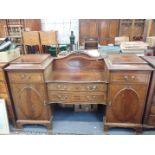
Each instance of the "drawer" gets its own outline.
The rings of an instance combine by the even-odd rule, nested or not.
[[[56,103],[64,103],[73,104],[75,103],[80,104],[84,103],[91,104],[91,103],[96,104],[105,104],[106,100],[106,94],[102,93],[76,93],[77,94],[73,93],[67,93],[55,92],[49,91],[48,94],[49,98],[49,102]]]
[[[27,82],[27,83],[32,82],[36,83],[39,82],[43,82],[44,81],[43,76],[43,74],[41,73],[36,73],[28,72],[30,73],[25,73],[19,72],[21,73],[15,72],[13,73],[9,73],[9,80],[12,82],[17,83],[15,82],[19,83],[18,82],[24,83]]]
[[[3,73],[4,72],[0,71],[0,81],[3,81],[4,80]]]
[[[103,83],[49,83],[48,86],[48,90],[64,91],[71,91],[71,92],[75,91],[80,92],[78,91],[82,92],[81,91],[83,92],[88,91],[92,92],[90,91],[106,91],[107,89],[107,85]]]
[[[0,93],[6,93],[7,92],[6,88],[5,83],[0,81]]]
[[[111,72],[110,80],[113,82],[118,82],[133,83],[147,83],[149,80],[150,74],[139,72],[135,73],[137,72],[113,72],[112,74]]]

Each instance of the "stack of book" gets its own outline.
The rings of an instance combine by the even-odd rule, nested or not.
[[[132,41],[130,42],[122,42],[120,46],[121,48],[121,52],[124,53],[139,54],[144,54],[145,51],[149,45],[147,45],[149,44],[141,41]]]

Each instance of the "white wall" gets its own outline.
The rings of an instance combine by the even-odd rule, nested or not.
[[[42,19],[41,22],[42,26],[42,30],[46,31],[50,30],[54,30],[58,31],[58,40],[60,44],[63,44],[70,43],[70,37],[71,31],[74,31],[75,39],[75,43],[78,42],[79,42],[79,20],[77,19],[66,19],[68,20],[60,19]]]

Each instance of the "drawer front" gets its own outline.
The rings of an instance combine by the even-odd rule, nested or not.
[[[98,84],[99,83],[80,83],[82,84],[76,83],[78,84],[72,83],[51,83],[49,84],[48,85],[48,90],[64,91],[71,91],[71,92],[75,91],[79,92],[78,91],[82,92],[81,91],[83,92],[88,91],[106,91],[107,89],[107,85],[102,83]]]
[[[3,81],[4,80],[3,73],[4,72],[0,71],[0,81]]]
[[[111,73],[111,79],[110,77],[111,82],[122,82],[129,83],[127,82],[132,83],[147,83],[149,80],[150,74],[139,72],[140,73],[128,72],[114,72],[116,73]]]
[[[71,93],[67,93],[55,92],[49,91],[48,94],[49,98],[49,102],[56,103],[65,103],[72,104],[76,103],[79,104],[86,103],[91,104],[89,103],[100,104],[105,104],[106,100],[106,95],[103,93],[93,94],[95,93],[75,93],[77,94]]]
[[[43,76],[43,74],[41,73],[23,73],[19,72],[21,73],[9,73],[9,78],[11,82],[16,82],[14,83],[18,82],[16,83],[20,82],[23,83],[28,82],[26,83],[32,82],[36,83],[39,82],[43,82],[44,81]]]
[[[7,92],[6,88],[5,83],[0,81],[0,93],[6,93]]]

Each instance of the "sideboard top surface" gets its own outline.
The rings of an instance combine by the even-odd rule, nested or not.
[[[149,66],[148,63],[141,58],[134,54],[112,54],[114,55],[109,55],[106,59],[105,57],[105,61],[109,70],[153,70],[152,67]]]
[[[52,58],[49,54],[36,54],[34,55],[30,54],[26,54],[28,55],[23,55],[19,58],[14,61],[12,61],[8,67],[4,69],[9,70],[21,70],[19,69],[26,70],[30,70],[35,69],[42,70],[46,68],[50,63],[53,59]]]

